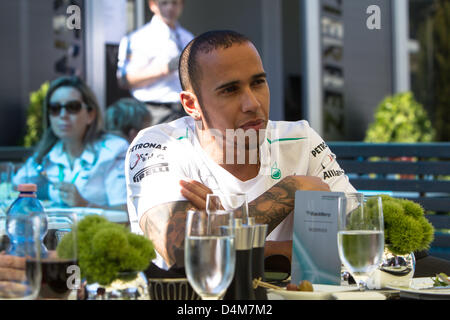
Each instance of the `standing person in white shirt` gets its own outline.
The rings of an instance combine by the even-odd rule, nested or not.
[[[179,24],[178,20],[183,10],[184,0],[149,0],[148,5],[154,15],[150,22],[121,40],[119,48],[117,77],[121,86],[130,89],[133,97],[147,104],[153,119],[152,125],[170,121],[185,115],[180,102],[179,93],[181,89],[178,74],[178,63],[181,52],[186,45],[193,39],[193,35]]]
[[[33,156],[29,158],[15,176],[13,182],[16,185],[23,183],[34,183],[38,185],[38,196],[40,200],[50,200],[58,206],[81,207],[96,207],[108,209],[126,210],[126,198],[124,169],[123,164],[129,143],[123,138],[104,132],[101,110],[92,91],[82,80],[76,77],[61,77],[51,83],[44,101],[44,112],[45,130]]]
[[[255,217],[257,222],[270,225],[266,248],[267,255],[282,254],[289,257],[292,246],[292,224],[295,195],[296,190],[307,190],[355,192],[333,154],[319,135],[305,121],[289,122],[268,120],[270,95],[266,75],[258,52],[250,40],[241,34],[231,31],[212,31],[200,35],[190,42],[181,55],[179,72],[183,90],[180,94],[181,101],[188,116],[171,122],[142,130],[131,144],[127,154],[125,167],[127,180],[129,217],[134,231],[143,233],[153,241],[158,255],[154,263],[161,269],[177,268],[183,265],[183,245],[186,212],[192,208],[205,209],[206,194],[215,192],[228,193],[246,193],[249,201],[249,215]]]

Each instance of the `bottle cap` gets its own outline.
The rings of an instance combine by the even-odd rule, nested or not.
[[[267,235],[268,225],[266,224],[257,224],[253,226],[255,230],[254,232],[255,232],[253,240],[253,247],[255,248],[259,248],[264,247],[265,243],[265,239]]]
[[[18,191],[21,192],[36,192],[37,190],[37,185],[35,184],[22,184],[18,185]]]
[[[254,228],[251,226],[246,225],[242,224],[242,219],[237,218],[234,220],[235,236],[235,246],[236,250],[248,250],[253,248],[253,244]]]

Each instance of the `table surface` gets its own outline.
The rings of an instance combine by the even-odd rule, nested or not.
[[[359,292],[355,284],[349,285],[347,281],[342,281],[340,286],[329,286],[326,290],[333,293],[336,293],[336,297],[322,297],[325,299],[369,300],[379,299],[380,294],[384,296],[386,300],[450,300],[450,287],[446,289],[440,295],[439,293],[441,289],[430,292],[426,290],[424,291],[412,288],[409,289],[405,287],[400,290],[387,288],[367,290],[364,292]],[[270,283],[284,289],[290,281],[290,278],[282,281],[272,281]],[[421,277],[419,278],[413,278],[414,283],[432,283],[431,277]],[[298,300],[321,299],[321,297],[308,297],[308,293],[298,294]],[[281,299],[285,299],[287,298],[274,295],[270,298],[274,300]],[[288,298],[291,299],[296,300],[295,294]],[[346,287],[352,290],[350,291],[345,291]],[[332,287],[337,287],[335,292]],[[276,291],[271,291],[275,294],[276,294]],[[328,287],[326,285],[321,287]],[[321,285],[319,285],[320,290]]]
[[[99,208],[93,208],[79,207],[69,208],[49,207],[44,210],[49,213],[56,213],[61,212],[62,214],[65,212],[73,212],[77,214],[78,218],[82,218],[88,215],[99,215],[104,217],[112,222],[121,223],[128,223],[129,219],[128,218],[128,214],[126,211],[112,210],[107,210]]]

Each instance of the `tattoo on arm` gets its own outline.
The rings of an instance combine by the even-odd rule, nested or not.
[[[169,266],[171,266],[176,262],[179,264],[183,265],[184,261],[178,261],[177,257],[183,252],[184,246],[185,227],[186,221],[186,212],[194,207],[189,201],[178,201],[157,206],[147,211],[140,220],[140,225],[146,237],[148,237],[153,242],[155,249],[164,259]]]
[[[249,216],[254,217],[258,223],[264,224],[268,224],[268,234],[294,209],[295,197],[295,192],[299,189],[294,179],[287,177],[275,185],[256,199],[249,203]]]

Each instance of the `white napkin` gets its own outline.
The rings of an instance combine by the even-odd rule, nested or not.
[[[333,297],[338,300],[386,300],[386,296],[380,293],[371,291],[365,291],[361,292],[357,291],[352,291],[354,292],[343,292],[333,293]]]

